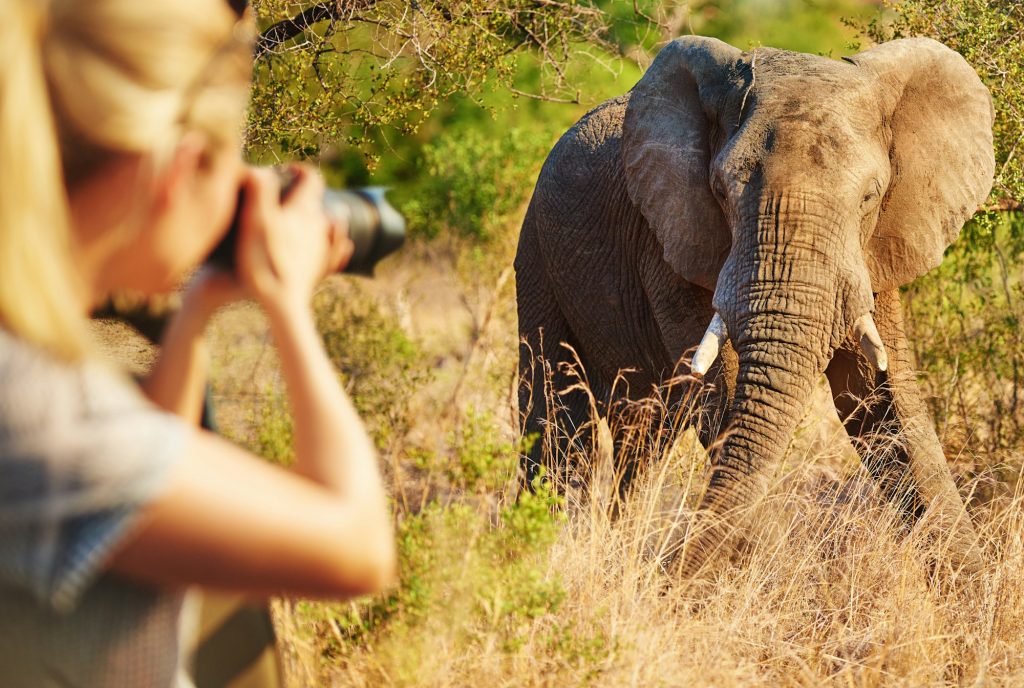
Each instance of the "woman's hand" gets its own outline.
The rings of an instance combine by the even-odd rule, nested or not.
[[[280,178],[273,171],[265,168],[252,168],[246,176],[237,261],[239,280],[250,294],[271,312],[307,305],[315,287],[326,275],[341,269],[351,256],[352,248],[347,229],[328,218],[323,209],[324,184],[320,175],[309,167],[296,165],[291,168],[295,179],[282,199]]]
[[[205,321],[218,309],[228,304],[248,297],[246,289],[234,274],[223,269],[203,264],[193,275],[183,293],[181,310],[192,312]]]

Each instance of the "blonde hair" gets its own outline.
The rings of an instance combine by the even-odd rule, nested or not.
[[[0,53],[5,67],[0,73],[0,324],[16,335],[65,359],[79,359],[88,349],[82,285],[74,266],[73,243],[67,208],[67,189],[100,170],[106,162],[124,154],[152,154],[156,160],[172,152],[186,130],[200,130],[218,144],[236,142],[250,78],[249,36],[225,0],[0,0]]]

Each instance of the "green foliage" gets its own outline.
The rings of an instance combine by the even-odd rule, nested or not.
[[[501,434],[496,422],[490,415],[477,411],[471,407],[466,410],[465,417],[452,434],[450,445],[454,454],[454,460],[447,464],[446,477],[449,483],[469,492],[484,493],[493,493],[508,485],[516,470],[517,454],[507,443],[501,440]]]
[[[315,316],[327,353],[380,448],[385,450],[397,439],[406,435],[412,422],[410,404],[412,393],[431,378],[416,346],[406,335],[397,322],[383,311],[374,299],[353,285],[343,291],[330,284],[316,295],[314,306]],[[289,465],[294,461],[293,425],[287,400],[282,390],[270,387],[260,396],[251,415],[252,435],[238,439],[254,452],[275,463]]]
[[[1018,397],[1024,371],[1024,342],[1020,331],[1024,316],[1024,286],[1018,266],[1024,255],[1024,213],[989,213],[978,216],[964,229],[965,238],[948,251],[942,266],[915,283],[907,291],[908,328],[932,410],[951,455],[985,455],[983,468],[995,468],[1024,441],[1024,400]]]
[[[255,438],[250,447],[251,450],[274,463],[287,466],[294,462],[294,442],[293,427],[286,397],[278,390],[267,390],[255,407],[252,423],[255,428]]]
[[[850,54],[856,51],[855,32],[846,26],[846,22],[866,21],[876,10],[868,3],[857,0],[698,0],[689,5],[690,13],[685,20],[686,27],[696,33],[714,36],[743,49],[760,46],[767,46],[803,52],[836,56]]]
[[[441,233],[454,236],[486,239],[508,226],[510,218],[518,211],[531,192],[537,167],[550,147],[550,136],[543,131],[529,132],[521,128],[514,128],[496,135],[475,128],[462,132],[442,135],[423,147],[423,164],[426,176],[415,197],[403,206],[411,230],[421,236],[434,237]]]
[[[965,228],[959,241],[948,251],[941,267],[907,289],[908,326],[931,406],[949,454],[968,458],[979,455],[976,468],[1011,474],[1004,462],[1024,439],[1024,409],[1018,395],[1024,363],[1020,326],[1024,309],[1019,263],[1024,254],[1024,216],[989,212],[978,215]],[[1024,136],[1024,11],[1017,0],[887,0],[888,18],[872,22],[865,30],[876,41],[912,36],[933,37],[962,54],[989,87],[995,111],[994,140],[996,175],[989,208],[1015,208],[1024,197],[1024,167],[1017,147]]]
[[[608,17],[608,35],[624,55],[638,49],[648,54],[654,54],[661,44],[678,36],[692,34],[713,36],[742,49],[761,46],[768,46],[797,51],[830,55],[847,54],[853,50],[856,31],[849,25],[868,20],[871,15],[877,13],[874,2],[863,0],[693,0],[683,3],[660,0],[636,0],[630,3],[607,0],[599,4]]]
[[[442,474],[448,488],[417,511],[398,514],[399,585],[389,593],[353,603],[297,603],[292,620],[303,641],[316,649],[324,665],[335,665],[356,648],[373,646],[378,653],[391,653],[389,669],[399,673],[392,678],[400,684],[416,685],[416,669],[430,649],[424,644],[440,631],[471,652],[475,643],[498,641],[502,652],[514,654],[533,639],[532,622],[543,617],[554,617],[566,595],[558,576],[546,568],[547,552],[563,529],[559,498],[538,481],[537,490],[510,501],[500,496],[517,470],[520,444],[504,439],[494,416],[468,409],[451,434]],[[359,407],[382,444],[409,432],[408,399],[425,378],[418,371],[424,367],[417,350],[398,326],[370,297],[357,290],[329,289],[319,294],[314,307],[328,354],[341,371]],[[292,429],[282,394],[270,392],[257,409],[254,448],[275,461],[290,461]],[[606,643],[601,635],[574,633],[569,625],[559,624],[541,644],[547,651],[565,653],[575,664],[600,661]]]
[[[501,515],[501,522],[505,529],[501,534],[505,549],[512,551],[519,549],[539,549],[550,545],[553,541],[556,532],[550,527],[550,518],[562,505],[562,498],[555,493],[550,481],[544,480],[539,476],[534,480],[533,492],[526,491],[509,507]]]
[[[542,617],[554,617],[566,595],[558,576],[544,567],[545,553],[562,528],[553,494],[544,490],[499,508],[495,525],[489,502],[463,499],[447,504],[432,501],[422,511],[400,517],[398,532],[400,582],[389,594],[348,604],[304,604],[298,611],[300,626],[309,633],[308,641],[318,647],[322,657],[329,661],[349,648],[368,647],[387,668],[393,681],[401,685],[417,685],[416,669],[429,659],[431,642],[440,637],[472,654],[480,649],[480,644],[496,642],[503,653],[517,653],[531,638],[531,622]],[[566,653],[576,663],[598,661],[605,656],[603,637],[574,634],[564,623],[555,630],[545,645],[552,652]],[[514,447],[506,447],[506,460],[515,459]]]
[[[497,642],[504,653],[515,654],[533,639],[532,621],[556,615],[566,593],[557,575],[546,567],[546,553],[563,529],[559,499],[543,483],[517,500],[494,499],[509,483],[517,468],[520,446],[504,439],[493,416],[470,409],[452,434],[444,478],[455,491],[427,502],[420,511],[398,515],[399,584],[387,594],[349,603],[297,603],[291,620],[302,641],[315,649],[325,666],[335,666],[357,648],[372,647],[398,684],[416,685],[416,669],[430,652],[429,641],[439,633],[471,652],[475,644]],[[317,314],[331,358],[343,369],[359,405],[375,427],[389,432],[408,431],[387,407],[400,406],[409,393],[415,350],[391,320],[369,301],[334,295],[329,303],[317,302]],[[269,394],[257,414],[256,447],[275,460],[290,453],[291,429],[280,394]],[[540,646],[578,665],[604,660],[607,643],[601,634],[580,634],[564,623],[556,625]]]
[[[405,436],[412,421],[410,408],[411,394],[429,379],[429,372],[415,343],[410,340],[395,318],[384,312],[373,297],[352,284],[347,284],[344,290],[329,287],[318,293],[314,302],[316,321],[329,358],[340,374],[357,408],[373,433],[379,446],[385,448],[392,440]]]
[[[586,87],[581,94],[584,104],[565,104],[521,97],[506,90],[487,94],[478,100],[466,97],[453,98],[424,125],[419,140],[403,139],[381,162],[372,181],[392,185],[394,202],[408,216],[411,234],[424,238],[459,237],[482,243],[515,229],[544,159],[560,135],[593,104],[629,89],[642,73],[635,64],[618,60],[606,62],[591,56],[580,56],[566,66],[566,79]],[[517,88],[537,92],[543,79],[541,62],[526,55],[520,62],[516,82]],[[351,155],[327,162],[331,169],[346,168],[337,182],[368,183],[370,179],[357,173]]]

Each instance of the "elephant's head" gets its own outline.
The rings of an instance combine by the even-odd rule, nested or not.
[[[740,360],[731,432],[723,445],[712,484],[725,506],[742,502],[744,496],[729,494],[749,483],[732,474],[779,454],[796,425],[803,401],[837,349],[852,333],[877,369],[885,370],[886,352],[872,320],[875,293],[895,289],[940,264],[944,250],[990,191],[994,168],[991,131],[993,115],[989,94],[971,67],[955,52],[929,39],[905,39],[884,44],[842,61],[766,48],[745,53],[714,39],[687,36],[666,46],[631,93],[623,127],[622,153],[630,196],[659,236],[666,259],[681,276],[714,291],[715,318],[693,364],[698,373],[706,370],[726,330]]]

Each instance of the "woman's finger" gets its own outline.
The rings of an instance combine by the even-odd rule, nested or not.
[[[267,168],[250,168],[244,180],[244,198],[241,219],[243,227],[255,228],[265,230],[266,226],[266,219],[272,215],[280,204],[281,187],[279,177]]]
[[[301,204],[321,204],[326,187],[321,174],[313,167],[307,164],[291,164],[287,169],[292,179],[282,200],[282,205]]]
[[[330,274],[344,270],[354,253],[354,244],[350,237],[347,222],[339,218],[331,218],[329,227],[328,238],[327,266],[326,274]]]

